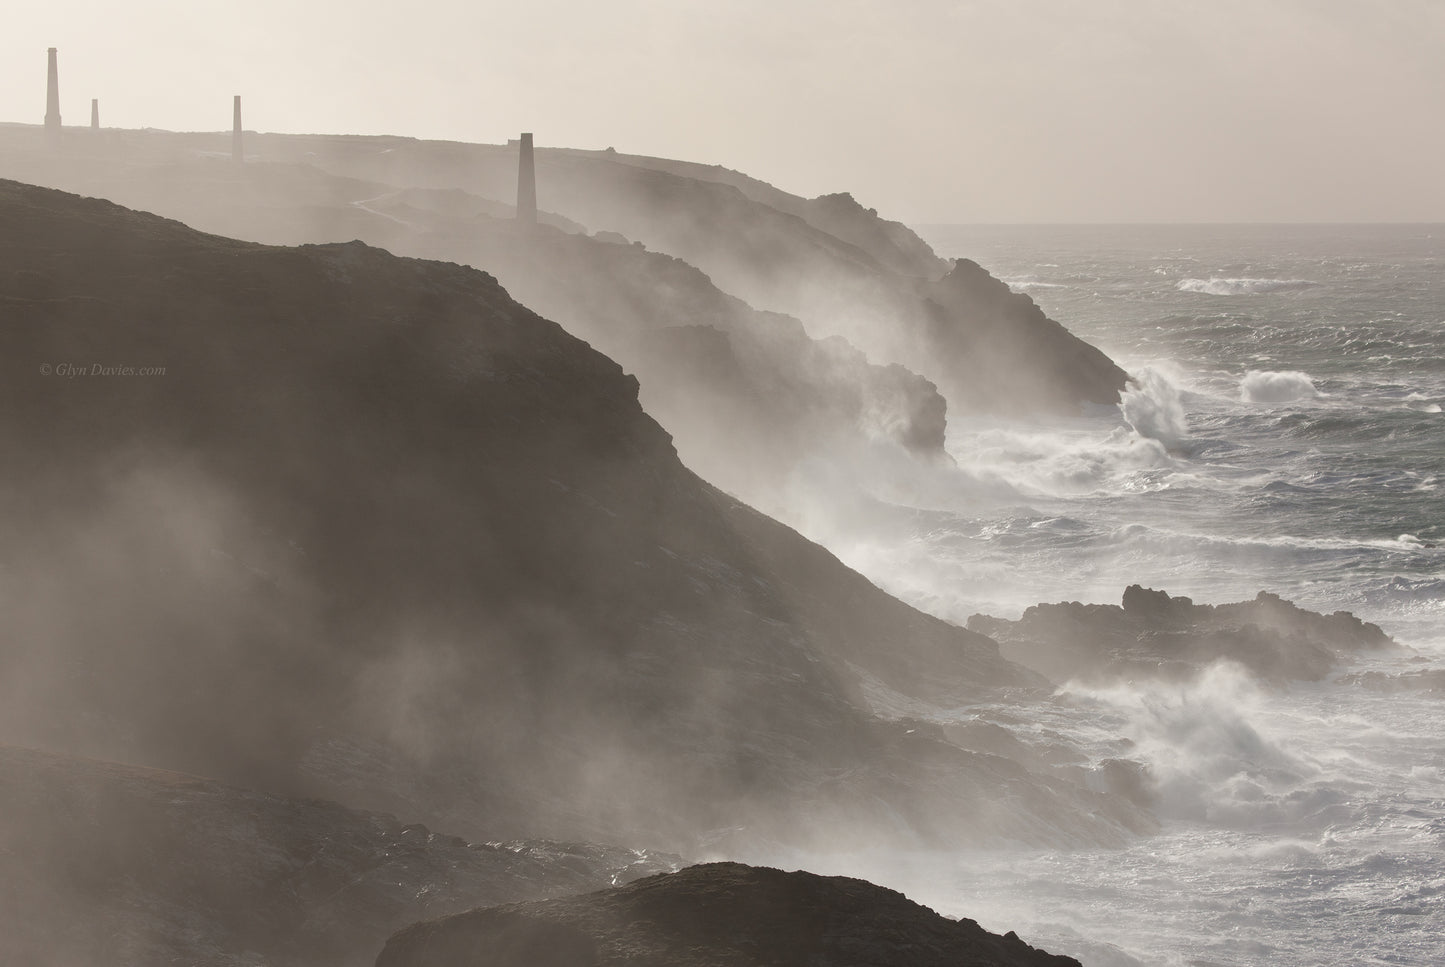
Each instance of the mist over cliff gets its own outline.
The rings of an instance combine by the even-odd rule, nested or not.
[[[0,146],[0,173],[114,199],[236,237],[283,244],[358,239],[404,254],[468,263],[494,273],[512,294],[620,362],[641,381],[644,406],[674,435],[686,464],[731,493],[799,525],[841,484],[845,518],[849,501],[895,483],[877,467],[942,466],[947,421],[977,413],[1067,411],[1086,403],[1117,403],[1123,371],[976,266],[953,269],[905,226],[882,219],[844,194],[805,200],[721,167],[602,152],[536,150],[542,223],[529,229],[515,222],[516,146],[462,145],[401,139],[248,135],[245,165],[220,160],[215,137],[111,131],[99,139],[69,139],[61,156],[37,153],[22,130],[11,130]]]
[[[395,809],[468,833],[483,814],[490,834],[649,835],[660,845],[684,845],[738,826],[756,835],[808,840],[854,826],[882,835],[1110,840],[1142,819],[1080,787],[975,755],[872,715],[868,689],[957,698],[1006,687],[1026,696],[1045,682],[999,657],[994,643],[898,604],[816,546],[711,488],[680,464],[667,436],[637,405],[637,384],[608,359],[511,300],[488,275],[459,266],[400,259],[358,243],[285,250],[205,236],[152,216],[11,183],[5,186],[9,321],[4,441],[19,462],[8,492],[33,510],[12,524],[13,665],[28,673],[6,708],[9,739]],[[986,807],[998,782],[1033,788],[1031,808],[997,813]],[[131,376],[91,373],[94,360],[164,373]],[[945,819],[966,800],[977,810],[965,828]],[[910,817],[891,833],[882,813]]]

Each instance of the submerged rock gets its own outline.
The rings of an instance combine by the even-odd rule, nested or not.
[[[1432,698],[1445,699],[1445,669],[1429,668],[1392,675],[1377,671],[1371,671],[1343,676],[1339,680],[1339,684],[1385,693],[1406,693]]]
[[[1392,647],[1393,641],[1380,628],[1342,610],[1327,616],[1306,610],[1263,590],[1251,601],[1219,605],[1196,605],[1190,598],[1132,585],[1124,591],[1122,606],[1067,603],[1034,605],[1016,622],[975,614],[967,626],[1000,642],[1002,653],[1058,682],[1143,675],[1183,675],[1219,658],[1235,661],[1267,680],[1320,680],[1329,674],[1344,656],[1360,651]]]
[[[986,932],[974,920],[949,920],[897,893],[861,880],[715,862],[641,880],[622,888],[575,897],[479,910],[406,928],[389,940],[375,967],[621,967],[760,967],[778,965],[905,967],[1078,967],[1078,960],[1033,949],[1011,932],[1003,936]]]

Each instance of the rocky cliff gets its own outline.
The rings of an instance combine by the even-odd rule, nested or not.
[[[491,276],[463,266],[399,258],[358,243],[283,249],[202,235],[173,222],[60,192],[0,184],[0,300],[4,305],[0,440],[10,467],[5,494],[8,639],[1,733],[7,740],[195,772],[276,791],[318,794],[488,839],[534,834],[679,846],[739,837],[814,845],[877,842],[1114,842],[1150,821],[1128,802],[872,715],[870,688],[958,703],[999,693],[1025,699],[1043,680],[1000,657],[994,642],[923,615],[885,595],[819,547],[705,484],[679,462],[667,436],[637,405],[637,383],[605,356],[510,299]]]
[[[936,384],[959,411],[1016,413],[1068,411],[1088,402],[1117,403],[1128,376],[1101,353],[1047,318],[1027,296],[997,297],[1007,287],[970,262],[954,272],[911,233],[840,193],[806,201],[726,169],[602,152],[541,149],[536,153],[542,205],[596,230],[614,231],[699,267],[721,288],[757,307],[798,317],[815,338],[841,334],[876,362],[899,362]],[[491,197],[506,197],[515,176],[514,154],[485,146],[453,146],[444,151],[423,141],[388,145],[386,152],[332,139],[322,143],[275,145],[279,157],[306,158],[335,173],[397,183],[466,188]]]
[[[796,317],[813,339],[841,335],[878,364],[900,363],[940,388],[960,416],[968,411],[1009,412],[1068,411],[1088,402],[1116,403],[1128,377],[1097,350],[1074,338],[1023,295],[998,299],[999,282],[981,270],[954,271],[905,226],[881,218],[843,192],[806,200],[725,168],[603,151],[539,148],[536,154],[539,202],[558,224],[621,236],[696,266],[720,289],[756,308]],[[266,135],[248,140],[254,159],[330,173],[356,183],[391,186],[345,199],[345,206],[309,201],[290,215],[307,218],[312,231],[324,225],[332,234],[279,239],[237,231],[234,223],[207,227],[269,241],[365,240],[390,247],[389,236],[407,231],[405,214],[364,212],[375,197],[404,188],[442,190],[487,199],[515,198],[516,150],[505,146],[418,141],[402,138]],[[227,143],[218,136],[131,132],[108,145],[81,143],[64,159],[26,148],[13,137],[0,143],[0,173],[105,195],[191,220],[200,210],[232,204],[220,190],[178,199],[177,188],[146,182],[138,171],[160,163],[194,165],[198,154],[224,152]],[[125,164],[125,183],[96,188],[86,168],[98,158]],[[274,216],[275,204],[263,198],[248,205],[257,216]]]

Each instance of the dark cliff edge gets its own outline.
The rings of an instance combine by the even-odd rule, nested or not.
[[[1130,802],[871,714],[868,688],[949,701],[1041,695],[1043,679],[1001,658],[993,641],[907,608],[797,534],[710,487],[680,464],[667,436],[637,405],[638,384],[609,359],[512,300],[491,276],[462,266],[395,257],[359,243],[288,249],[231,241],[101,201],[0,182],[1,442],[10,470],[4,491],[5,567],[13,576],[0,739],[190,772],[278,792],[324,796],[477,837],[550,836],[678,848],[740,840],[829,848],[905,843],[1118,843],[1153,822]]]
[[[1236,662],[1266,681],[1321,680],[1352,654],[1396,646],[1379,627],[1342,610],[1326,616],[1306,610],[1263,590],[1252,601],[1213,605],[1195,604],[1190,598],[1132,585],[1124,591],[1121,605],[1087,605],[1076,602],[1038,605],[1028,608],[1017,622],[975,614],[968,622],[969,627],[998,639],[1003,653],[1060,683],[1070,679],[1101,680],[1147,676],[1184,677],[1221,658]]]
[[[375,967],[614,967],[759,967],[782,964],[827,967],[866,964],[882,967],[1078,967],[1078,960],[1036,950],[1011,933],[999,937],[970,920],[951,921],[895,892],[859,880],[715,862],[643,879],[621,888],[581,896],[485,909],[409,927],[389,939]]]

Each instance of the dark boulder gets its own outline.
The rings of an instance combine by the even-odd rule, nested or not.
[[[443,920],[412,925],[390,938],[375,967],[521,967],[525,964],[567,964],[571,967],[768,967],[790,965],[822,967],[1077,967],[1079,961],[1034,949],[1011,932],[999,937],[970,920],[949,920],[893,891],[860,880],[715,862],[641,880],[622,888],[579,896],[474,911]]]

